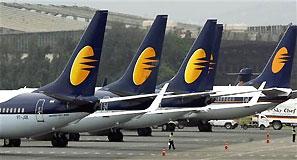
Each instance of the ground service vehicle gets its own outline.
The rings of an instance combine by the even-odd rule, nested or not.
[[[264,111],[259,115],[266,116],[268,120],[271,125],[275,130],[279,130],[282,129],[283,125],[290,126],[297,126],[297,99],[291,99],[281,104],[270,110]]]

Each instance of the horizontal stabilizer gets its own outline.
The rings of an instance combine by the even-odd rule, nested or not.
[[[94,104],[98,102],[98,98],[94,96],[83,97],[79,96],[77,97],[72,96],[68,96],[56,94],[51,94],[43,93],[50,97],[54,98],[63,102],[64,102],[77,105],[83,105]]]
[[[269,88],[262,91],[262,92],[265,96],[270,97],[275,97],[284,96],[288,96],[292,93],[295,93],[291,90],[293,89],[287,88]],[[295,91],[296,93],[296,90]]]

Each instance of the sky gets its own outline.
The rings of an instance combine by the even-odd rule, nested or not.
[[[97,9],[107,9],[110,11],[136,15],[148,18],[153,18],[158,14],[169,14],[169,20],[200,25],[204,24],[207,18],[217,18],[220,23],[229,24],[261,25],[285,25],[290,23],[297,24],[297,0],[0,0],[4,2],[28,3],[43,4],[66,5],[88,6]]]

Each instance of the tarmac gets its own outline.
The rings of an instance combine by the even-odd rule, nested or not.
[[[50,142],[44,141],[35,141],[24,139],[22,141],[21,147],[11,147],[13,148],[0,147],[0,160],[48,160],[59,159],[63,160],[88,159],[106,159],[110,160],[117,159],[149,159],[153,160],[160,159],[176,159],[180,160],[201,159],[207,160],[228,159],[240,160],[269,159],[274,159],[297,160],[297,143],[292,143],[291,127],[286,127],[281,130],[274,130],[270,128],[265,130],[260,130],[255,128],[244,130],[239,128],[232,130],[228,130],[224,128],[215,127],[211,133],[202,132],[198,132],[196,127],[187,127],[174,132],[174,139],[177,150],[169,150],[167,145],[169,132],[162,132],[158,129],[153,129],[153,136],[149,137],[138,137],[136,131],[123,131],[124,135],[124,142],[108,142],[106,136],[91,136],[83,134],[80,142],[70,142],[67,148],[53,148]],[[165,156],[162,155],[162,148],[165,148]],[[269,143],[267,143],[267,133],[269,133]],[[0,143],[3,144],[3,139]]]

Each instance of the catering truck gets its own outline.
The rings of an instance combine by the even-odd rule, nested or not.
[[[283,103],[282,103],[274,108],[260,113],[259,115],[265,116],[268,120],[271,126],[276,130],[281,130],[284,125],[289,126],[297,126],[297,99],[291,99],[287,101]]]

